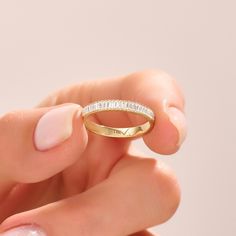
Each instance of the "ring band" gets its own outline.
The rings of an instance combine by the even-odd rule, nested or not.
[[[100,135],[109,137],[122,138],[137,137],[142,135],[150,131],[154,124],[155,119],[155,115],[153,111],[148,107],[136,102],[125,100],[101,100],[89,104],[85,106],[82,110],[82,116],[84,120],[85,127],[92,132]],[[106,126],[98,124],[86,118],[88,118],[91,114],[97,113],[104,111],[122,111],[129,112],[141,115],[148,120],[143,124],[131,127],[119,128]]]

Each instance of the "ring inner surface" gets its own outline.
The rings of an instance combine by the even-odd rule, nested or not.
[[[135,126],[127,127],[114,127],[108,126],[101,124],[96,123],[96,122],[91,120],[91,118],[95,118],[91,115],[93,114],[89,114],[89,115],[84,117],[84,123],[87,128],[91,131],[97,134],[110,137],[124,138],[141,136],[142,134],[146,133],[150,130],[153,125],[154,121],[149,119],[148,117],[145,117],[142,115],[141,114],[142,118],[146,118],[147,121],[145,123],[139,124]],[[94,113],[93,113],[94,115],[96,114]],[[97,119],[92,119],[95,120]]]

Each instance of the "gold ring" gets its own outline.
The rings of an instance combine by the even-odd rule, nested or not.
[[[151,130],[154,124],[155,119],[155,115],[153,111],[148,107],[141,104],[133,101],[123,100],[101,100],[89,104],[85,106],[82,110],[82,116],[84,120],[85,127],[90,131],[99,135],[110,137],[121,138],[137,137],[142,135],[146,133]],[[106,126],[104,125],[98,124],[88,119],[91,114],[97,113],[104,111],[122,111],[129,112],[141,115],[146,118],[147,121],[143,124],[131,127],[119,128]]]

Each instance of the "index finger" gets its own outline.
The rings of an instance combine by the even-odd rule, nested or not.
[[[154,112],[156,116],[156,121],[152,130],[143,136],[143,140],[149,148],[155,152],[162,154],[171,154],[177,151],[181,145],[186,135],[186,124],[184,112],[184,97],[180,89],[175,80],[170,75],[163,71],[159,70],[150,70],[146,71],[134,73],[124,77],[93,80],[80,82],[80,83],[62,89],[50,95],[38,105],[41,106],[52,106],[64,103],[79,103],[82,107],[92,102],[105,99],[111,99],[132,100],[143,104],[151,108]],[[101,112],[96,114],[96,118],[102,123],[109,126],[132,126],[143,120],[143,117],[137,117],[132,114],[124,112],[115,113],[109,112],[109,114]]]

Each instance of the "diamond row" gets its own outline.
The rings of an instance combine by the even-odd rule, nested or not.
[[[135,102],[124,100],[101,100],[103,101],[98,101],[90,104],[84,107],[82,111],[82,115],[84,116],[98,111],[115,110],[120,110],[132,112],[137,113],[141,113],[145,115],[154,120],[154,112],[149,108],[145,106]]]

